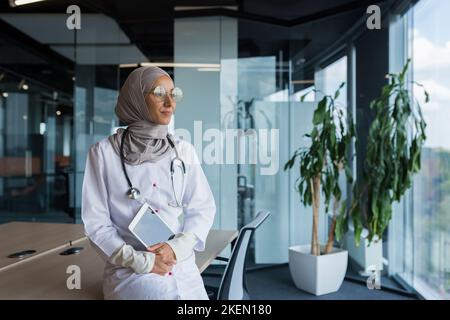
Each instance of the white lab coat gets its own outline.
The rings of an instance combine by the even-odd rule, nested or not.
[[[120,158],[113,148],[108,139],[103,139],[91,147],[88,154],[82,192],[82,217],[85,227],[85,233],[106,261],[113,253],[125,243],[132,245],[137,250],[146,250],[129,231],[128,226],[142,204],[127,198],[126,193],[129,187],[122,170]],[[174,200],[170,176],[170,163],[176,153],[172,150],[171,155],[155,163],[147,162],[136,166],[126,165],[132,184],[141,191],[141,198],[145,199],[162,217],[175,232],[193,232],[199,240],[193,250],[203,251],[207,235],[213,223],[216,209],[214,198],[193,146],[185,141],[176,140],[177,149],[186,166],[186,180],[183,201],[187,206],[183,208],[173,208],[167,204]],[[154,273],[135,274],[132,269],[113,265],[107,261],[104,272],[103,291],[105,299],[208,299],[201,276],[195,262],[195,255],[193,254],[188,258],[179,262],[172,268],[172,275],[161,276]]]

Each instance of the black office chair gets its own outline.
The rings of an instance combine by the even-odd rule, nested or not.
[[[255,230],[266,220],[270,213],[266,211],[260,211],[252,222],[241,228],[235,246],[234,246],[229,260],[222,277],[221,283],[218,289],[210,286],[206,286],[209,298],[212,300],[248,300],[250,299],[247,288],[245,273],[245,263],[247,251],[250,243],[251,238]]]

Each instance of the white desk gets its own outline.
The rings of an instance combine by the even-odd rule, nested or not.
[[[237,238],[239,232],[228,230],[211,230],[207,238],[205,246],[205,251],[201,252],[196,252],[196,263],[198,267],[200,272],[203,272],[214,260],[233,240]]]
[[[84,236],[72,242],[73,246],[85,247],[79,254],[64,256],[59,253],[69,247],[69,243],[52,248],[47,244],[48,251],[23,260],[0,270],[0,299],[102,299],[102,278],[104,262],[90,245],[88,239]],[[237,237],[238,231],[212,230],[207,238],[205,251],[196,254],[196,262],[200,272],[204,271],[207,267],[221,251]],[[66,273],[68,265],[76,265],[80,267],[81,273],[81,289],[68,290],[66,283],[67,279],[70,275]],[[0,241],[0,252],[10,252]],[[74,225],[82,230],[83,225]],[[46,243],[52,243],[48,240],[41,239]],[[33,225],[38,225],[34,223],[27,223]],[[17,226],[12,225],[13,229]]]
[[[82,225],[72,224],[48,223],[20,222],[12,222],[10,223],[0,224],[0,271],[8,269],[8,268],[21,263],[29,259],[33,259],[43,254],[45,254],[53,250],[58,250],[68,245],[72,240],[75,245],[77,240],[85,237]],[[26,256],[22,259],[12,258],[8,258],[9,254],[29,249],[36,250],[36,253]]]
[[[75,245],[86,248],[77,254],[64,256],[58,254],[65,249],[50,252],[0,272],[0,299],[102,299],[102,278],[104,262],[96,252],[90,245],[86,237]],[[66,282],[70,274],[65,273],[69,265],[76,265],[80,267],[81,273],[81,290],[68,290]]]

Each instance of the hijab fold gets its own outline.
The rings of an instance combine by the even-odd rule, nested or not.
[[[174,142],[173,136],[168,133],[168,126],[154,123],[150,117],[150,113],[145,100],[145,95],[152,89],[155,82],[159,77],[164,76],[171,77],[163,70],[154,66],[149,66],[136,69],[129,75],[120,91],[116,107],[115,112],[120,121],[127,125],[128,129],[124,141],[123,151],[125,163],[132,165],[138,165],[144,162],[156,162],[164,158],[170,154],[171,150],[169,139]],[[119,156],[122,137],[125,131],[124,129],[119,129],[116,133],[110,136],[109,140]]]

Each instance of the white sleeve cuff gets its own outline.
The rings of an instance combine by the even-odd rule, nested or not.
[[[183,260],[188,257],[193,253],[193,249],[199,239],[192,233],[189,232],[185,233],[179,233],[172,239],[165,242],[171,247],[175,254],[177,261]]]
[[[125,244],[112,255],[109,260],[112,264],[133,269],[134,272],[140,274],[146,273],[150,273],[153,268],[155,260],[155,254],[150,252],[141,251],[137,251],[131,246]]]

